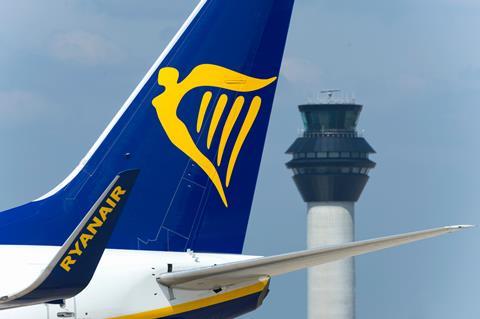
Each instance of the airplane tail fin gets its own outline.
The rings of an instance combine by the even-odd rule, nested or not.
[[[60,245],[112,179],[117,172],[134,168],[142,171],[122,218],[109,243],[110,248],[183,251],[189,249],[207,252],[241,253],[251,207],[270,115],[294,0],[247,0],[239,1],[207,0],[202,1],[132,94],[90,151],[68,178],[49,193],[32,203],[0,214],[0,243],[19,244]]]

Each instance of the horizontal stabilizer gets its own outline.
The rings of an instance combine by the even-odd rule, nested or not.
[[[298,252],[269,257],[254,258],[249,260],[196,269],[162,274],[156,279],[159,283],[173,288],[199,290],[206,290],[215,289],[266,276],[275,276],[302,269],[343,259],[389,248],[461,230],[472,226],[466,225],[464,226],[452,226],[369,240],[362,241]]]
[[[121,173],[115,178],[83,219],[39,277],[31,285],[17,293],[0,297],[0,309],[4,309],[64,300],[75,296],[88,286],[106,247],[138,174],[138,170],[132,170]]]

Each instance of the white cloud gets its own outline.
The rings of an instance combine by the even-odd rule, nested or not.
[[[283,61],[281,75],[285,77],[288,81],[297,86],[300,86],[304,89],[309,89],[316,88],[320,85],[321,79],[321,73],[317,65],[307,60],[290,57],[285,57]]]
[[[429,84],[430,84],[428,80],[423,77],[419,75],[413,74],[401,74],[397,76],[396,80],[398,84],[399,88],[407,92],[418,91],[426,90],[427,89]]]
[[[13,127],[30,122],[39,121],[43,121],[47,118],[49,118],[53,115],[58,114],[58,109],[54,103],[50,102],[44,97],[33,92],[22,90],[13,90],[9,91],[0,91],[0,127]]]
[[[70,62],[73,62],[90,65],[107,64],[113,63],[119,61],[119,50],[111,43],[106,39],[99,35],[90,33],[85,31],[74,31],[56,36],[50,46],[51,52],[56,58]]]
[[[3,119],[7,118],[20,117],[26,115],[35,113],[38,109],[40,105],[44,105],[43,99],[30,92],[24,91],[7,91],[1,92],[0,90],[0,111]]]
[[[454,6],[462,6],[475,7],[479,7],[480,5],[480,1],[476,0],[446,0],[447,3]]]

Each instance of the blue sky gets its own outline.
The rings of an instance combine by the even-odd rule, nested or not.
[[[480,91],[480,43],[478,39],[480,2],[471,0],[409,0],[399,1],[297,0],[263,160],[245,248],[246,253],[267,255],[303,249],[305,245],[305,207],[284,164],[289,158],[283,153],[299,134],[301,122],[296,105],[312,99],[322,89],[335,88],[354,93],[358,102],[365,105],[359,126],[378,153],[374,158],[378,165],[357,207],[357,238],[361,239],[451,224],[465,223],[480,224],[478,211],[479,169],[478,127]],[[65,177],[93,143],[196,4],[193,0],[95,1],[66,0],[61,1],[5,0],[0,3],[0,105],[0,209],[5,209],[40,196]],[[479,230],[470,231],[357,258],[357,317],[375,319],[474,318],[480,314],[477,303],[479,281],[477,244],[480,240]],[[274,279],[266,305],[246,318],[305,318],[305,271]]]

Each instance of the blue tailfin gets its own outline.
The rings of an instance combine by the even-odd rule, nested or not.
[[[0,214],[0,244],[61,245],[118,172],[131,169],[140,169],[136,184],[109,244],[109,248],[183,251],[189,248],[196,251],[240,253],[242,249],[275,91],[294,0],[246,0],[240,1],[208,0],[202,1],[166,50],[160,57],[91,150],[69,177],[51,192],[36,201]]]

